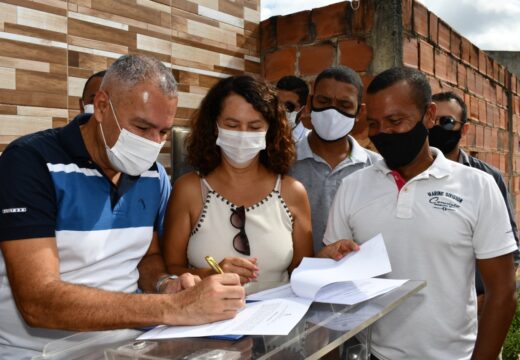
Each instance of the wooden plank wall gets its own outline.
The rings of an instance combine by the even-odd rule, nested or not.
[[[140,53],[157,57],[171,68],[179,84],[179,108],[175,125],[184,126],[206,92],[219,78],[244,73],[259,74],[258,28],[260,17],[260,0],[15,0],[1,0],[0,5],[0,152],[13,140],[22,135],[51,127],[63,126],[79,112],[78,101],[87,78],[95,72],[105,69],[121,55]],[[167,145],[159,158],[169,168],[169,146]]]

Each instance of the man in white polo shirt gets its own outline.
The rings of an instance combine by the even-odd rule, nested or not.
[[[367,117],[370,138],[384,159],[373,166],[359,171],[345,178],[338,190],[330,212],[324,243],[329,244],[341,239],[353,239],[360,244],[381,232],[384,237],[392,267],[388,278],[422,279],[427,281],[427,287],[374,325],[372,334],[374,358],[379,359],[474,359],[496,359],[511,322],[516,303],[512,252],[517,249],[504,201],[493,178],[481,171],[447,160],[442,153],[428,144],[428,128],[434,126],[436,107],[431,101],[431,89],[425,76],[418,71],[407,68],[392,68],[376,76],[367,89]],[[474,281],[475,257],[488,293],[480,320],[477,325],[476,297]]]

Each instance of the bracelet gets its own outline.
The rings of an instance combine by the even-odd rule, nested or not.
[[[156,282],[155,289],[157,293],[160,293],[160,289],[163,284],[167,281],[171,279],[172,280],[179,278],[177,277],[179,276],[175,275],[171,274],[173,275],[167,275],[163,276]]]

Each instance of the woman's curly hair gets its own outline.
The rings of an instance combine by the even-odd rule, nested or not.
[[[206,176],[221,163],[221,151],[216,144],[217,136],[217,120],[222,110],[222,104],[229,95],[234,94],[241,96],[259,112],[268,123],[268,128],[266,136],[266,148],[260,152],[260,162],[267,168],[278,174],[286,174],[295,159],[295,148],[290,127],[286,118],[284,109],[278,100],[274,89],[269,85],[250,76],[244,75],[240,76],[232,76],[221,80],[211,88],[201,103],[199,109],[195,112],[191,122],[191,131],[186,140],[187,145],[188,159],[190,163],[202,176]]]

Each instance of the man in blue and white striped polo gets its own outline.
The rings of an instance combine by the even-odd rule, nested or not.
[[[142,327],[159,324],[199,324],[233,317],[243,305],[244,292],[236,274],[216,275],[202,281],[187,273],[176,279],[166,274],[158,243],[158,236],[170,190],[169,181],[164,168],[155,161],[173,124],[178,102],[175,80],[171,72],[158,60],[138,55],[120,57],[107,71],[94,100],[94,115],[80,115],[63,128],[46,130],[22,137],[9,145],[0,158],[0,359],[25,359],[40,353],[48,342],[71,335],[71,331],[87,331]],[[145,292],[161,294],[137,294],[138,287]]]

